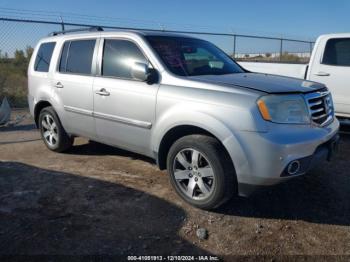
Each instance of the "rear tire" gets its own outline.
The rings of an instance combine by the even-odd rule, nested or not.
[[[235,194],[237,194],[237,183],[236,176],[232,162],[226,151],[217,139],[204,135],[188,135],[177,140],[170,148],[167,158],[167,168],[170,175],[170,180],[177,193],[187,202],[196,207],[203,209],[213,209],[218,207],[230,199]]]
[[[63,152],[69,149],[72,145],[74,141],[74,138],[70,137],[66,132],[63,127],[54,109],[50,106],[51,107],[46,107],[41,110],[39,117],[39,127],[42,139],[47,147],[51,150],[57,152]]]

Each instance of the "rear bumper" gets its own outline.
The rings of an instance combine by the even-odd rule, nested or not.
[[[337,119],[333,119],[335,120],[326,127],[318,127],[290,125],[271,125],[270,131],[265,133],[251,132],[240,132],[236,134],[234,140],[236,148],[230,147],[230,139],[225,140],[225,145],[229,152],[235,165],[236,173],[239,186],[239,195],[245,196],[250,194],[253,188],[261,186],[267,186],[277,184],[288,180],[294,177],[302,175],[308,172],[315,164],[320,165],[320,161],[328,160],[329,154],[329,143],[337,138],[337,134],[339,129],[339,123]],[[286,174],[286,170],[289,164],[296,160],[301,162],[301,168],[293,175]],[[241,148],[237,151],[237,139]],[[236,160],[239,155],[239,161]]]
[[[32,95],[28,94],[27,98],[28,102],[28,104],[31,116],[34,117],[34,97]]]

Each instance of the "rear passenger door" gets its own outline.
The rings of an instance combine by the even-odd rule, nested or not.
[[[53,78],[53,85],[57,95],[64,107],[62,121],[65,128],[69,133],[85,136],[92,138],[96,136],[94,120],[93,119],[93,92],[92,92],[94,76],[95,64],[97,52],[96,48],[98,41],[97,39],[80,39],[78,40],[70,40],[65,42],[62,48],[57,70]]]
[[[96,124],[96,130],[99,140],[103,142],[121,147],[133,151],[145,154],[149,154],[151,129],[155,116],[155,112],[156,96],[159,84],[150,85],[145,82],[134,80],[131,75],[131,66],[136,62],[144,63],[152,67],[146,56],[141,49],[134,41],[123,39],[101,39],[99,57],[101,57],[100,70],[94,82],[94,113]]]

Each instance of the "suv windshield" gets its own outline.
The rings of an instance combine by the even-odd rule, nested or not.
[[[155,51],[156,51],[168,69],[173,73],[180,76],[214,75],[219,75],[237,73],[244,73],[243,69],[236,64],[228,55],[211,43],[203,40],[183,37],[163,36],[146,36],[146,38]]]

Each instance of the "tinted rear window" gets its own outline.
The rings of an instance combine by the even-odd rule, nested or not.
[[[335,39],[331,39],[327,41],[322,63],[325,64],[331,65],[350,66],[350,38],[339,38]]]
[[[47,72],[49,71],[49,67],[53,51],[56,43],[54,42],[50,42],[46,43],[42,43],[37,53],[34,66],[34,70],[36,71],[43,72]]]
[[[62,52],[59,68],[59,71],[68,73],[79,74],[89,75],[91,74],[93,54],[96,40],[78,40],[74,41],[66,42],[63,47]]]
[[[66,68],[67,60],[68,51],[70,43],[71,42],[65,42],[64,46],[63,46],[60,62],[59,67],[59,71],[62,72],[66,72]]]

